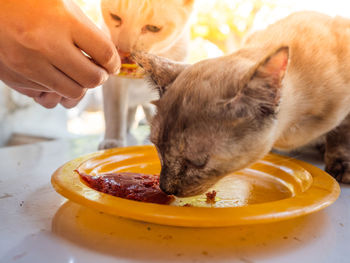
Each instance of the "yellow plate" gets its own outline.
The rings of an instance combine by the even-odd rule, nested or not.
[[[52,183],[56,191],[65,197],[77,203],[111,214],[138,220],[167,225],[201,227],[216,227],[273,222],[287,219],[311,213],[327,207],[335,201],[339,195],[340,191],[338,183],[327,173],[307,163],[274,154],[267,155],[264,159],[241,171],[228,175],[212,188],[217,191],[216,204],[206,204],[204,195],[188,198],[178,198],[170,205],[163,205],[140,202],[116,197],[96,191],[81,182],[80,178],[74,170],[96,175],[100,173],[129,171],[150,174],[160,173],[160,164],[155,148],[151,146],[138,146],[133,147],[118,148],[94,153],[72,160],[61,167],[52,175]],[[188,202],[192,207],[184,207]]]

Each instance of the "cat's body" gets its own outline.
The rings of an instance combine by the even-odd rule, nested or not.
[[[146,54],[135,54],[136,59],[148,72],[163,95],[157,103],[157,113],[152,124],[151,138],[157,147],[162,161],[161,187],[164,191],[181,196],[193,195],[202,192],[227,173],[243,168],[267,154],[273,148],[290,150],[310,144],[324,141],[326,170],[340,181],[350,183],[350,21],[339,17],[333,18],[315,12],[301,12],[290,16],[249,37],[242,49],[230,55],[200,62],[191,66],[174,63]]]
[[[169,58],[176,61],[182,61],[186,58],[187,52],[188,33],[187,23],[192,10],[193,4],[193,0],[173,0],[169,1],[155,0],[142,0],[138,1],[128,0],[102,0],[101,6],[106,28],[119,51],[122,61],[126,58],[130,60],[129,53],[135,50],[140,50],[154,53],[160,56]],[[142,105],[148,120],[152,115],[152,105],[148,103],[157,96],[148,86],[144,80],[136,79],[130,79],[112,75],[103,87],[104,111],[106,128],[104,141],[98,146],[101,149],[124,146],[126,142],[127,129],[133,119],[138,105]]]
[[[245,44],[246,48],[257,46],[267,48],[267,53],[271,47],[286,46],[290,48],[291,56],[288,71],[283,81],[282,101],[278,116],[278,127],[274,147],[283,150],[288,150],[303,146],[311,141],[317,140],[342,122],[349,112],[350,99],[349,95],[350,89],[350,63],[345,60],[350,57],[350,20],[339,18],[334,19],[321,14],[305,12],[293,15],[284,20],[269,27],[267,32],[257,32],[248,39]]]

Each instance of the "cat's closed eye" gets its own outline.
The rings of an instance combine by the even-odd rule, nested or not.
[[[148,31],[154,33],[156,33],[160,31],[161,29],[160,27],[153,25],[146,25],[145,27],[144,25],[143,32],[144,32]]]
[[[208,162],[209,158],[207,157],[205,158],[196,160],[192,159],[194,160],[187,159],[189,158],[184,159],[185,164],[191,167],[198,169],[203,169],[206,165]]]
[[[118,15],[111,13],[110,14],[111,18],[117,22],[116,25],[116,27],[118,27],[122,25],[122,20]]]

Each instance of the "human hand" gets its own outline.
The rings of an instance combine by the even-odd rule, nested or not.
[[[0,77],[6,84],[20,92],[32,97],[43,106],[50,107],[56,102],[68,107],[77,103],[83,96],[88,88],[93,88],[103,83],[108,77],[108,73],[113,73],[120,68],[120,60],[115,47],[108,37],[95,26],[71,0],[0,0]],[[83,50],[89,57],[83,54]]]

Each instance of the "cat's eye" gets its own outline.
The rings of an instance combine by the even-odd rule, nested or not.
[[[110,14],[111,18],[117,22],[116,27],[118,27],[122,25],[122,20],[118,15],[111,13]]]
[[[154,25],[146,25],[143,29],[143,31],[147,31],[155,33],[159,32],[161,29],[161,28]]]
[[[208,162],[208,158],[200,159],[196,160],[192,160],[185,158],[187,159],[184,159],[185,162],[188,166],[193,167],[197,169],[202,169],[206,166]]]

